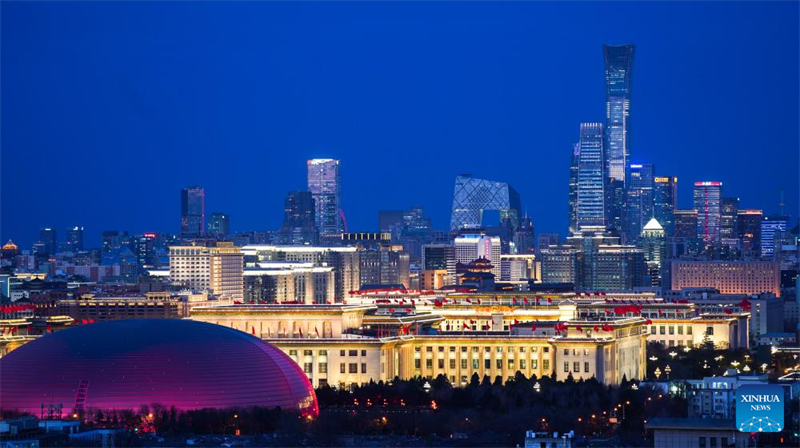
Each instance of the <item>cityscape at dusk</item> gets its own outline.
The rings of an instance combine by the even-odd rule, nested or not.
[[[0,3],[0,207],[0,448],[67,446],[301,446],[734,447],[797,446],[800,442],[800,13],[799,2],[8,2]]]

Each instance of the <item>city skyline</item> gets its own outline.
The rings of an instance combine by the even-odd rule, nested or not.
[[[420,78],[404,82],[388,71],[375,69],[380,80],[363,88],[396,87],[399,91],[384,88],[387,101],[349,105],[329,91],[313,87],[318,96],[303,96],[306,109],[289,109],[292,117],[311,115],[302,128],[281,137],[284,147],[261,152],[257,149],[277,143],[266,134],[278,133],[282,120],[256,125],[276,112],[254,112],[252,103],[224,104],[237,120],[192,115],[170,127],[163,113],[175,107],[202,107],[184,91],[159,99],[162,87],[146,83],[149,72],[129,73],[124,61],[112,58],[95,68],[116,77],[82,100],[101,110],[109,109],[117,120],[106,131],[81,120],[68,134],[56,114],[61,106],[53,101],[75,101],[76,87],[96,76],[64,59],[58,63],[76,70],[63,75],[70,84],[53,98],[31,93],[30,75],[36,64],[17,51],[27,48],[54,59],[52,43],[45,37],[3,52],[21,63],[6,70],[3,87],[7,107],[22,110],[16,117],[5,116],[1,238],[30,248],[42,227],[53,227],[60,235],[73,226],[86,227],[86,247],[98,247],[102,230],[180,233],[177,190],[196,183],[207,190],[206,210],[225,212],[233,221],[232,231],[280,229],[286,193],[305,188],[304,161],[322,156],[341,160],[341,200],[351,231],[376,230],[378,210],[404,209],[419,203],[438,229],[448,228],[453,178],[463,172],[512,185],[521,195],[523,212],[531,217],[537,232],[567,233],[567,205],[570,157],[580,122],[605,122],[602,44],[635,44],[635,136],[630,162],[654,164],[656,174],[678,177],[678,208],[691,208],[693,182],[722,181],[726,195],[740,197],[740,208],[762,208],[766,216],[777,212],[781,185],[786,187],[786,211],[797,217],[797,106],[779,100],[797,93],[796,41],[780,37],[797,32],[794,22],[765,22],[778,8],[797,8],[797,4],[763,6],[735,5],[724,9],[728,23],[715,26],[730,42],[709,39],[689,45],[705,23],[680,22],[677,11],[711,12],[716,5],[682,5],[664,11],[686,34],[673,36],[674,49],[643,24],[625,33],[605,33],[587,22],[598,7],[589,5],[576,19],[589,35],[578,42],[561,35],[560,51],[541,47],[534,38],[545,32],[512,19],[509,30],[491,38],[480,54],[493,60],[492,68],[478,69],[464,53],[497,28],[493,23],[446,56],[449,68],[433,60],[405,28],[390,31],[410,39],[400,45],[386,32],[348,16],[357,29],[343,37],[348,45],[366,34],[391,47],[390,57],[418,50],[428,63],[438,94],[428,91],[432,109],[449,115],[438,126],[420,124],[433,119],[424,108],[415,109],[399,94],[422,86]],[[721,102],[753,73],[754,67],[741,65],[729,48],[738,46],[738,51],[774,65],[775,78],[753,98],[736,97],[741,103]],[[253,5],[289,18],[308,18],[321,26],[299,46],[318,45],[327,25],[317,14],[284,5]],[[453,96],[462,91],[442,84],[451,70],[467,68],[466,81],[479,81],[496,94],[474,93],[468,98]],[[438,32],[432,20],[413,16],[413,6],[368,5],[379,12],[401,11],[427,32]],[[479,4],[458,10],[460,21],[451,31],[461,36],[484,10]],[[341,122],[329,113],[313,115],[315,107],[331,108],[335,103],[343,107],[343,114],[364,124],[333,131]],[[502,5],[503,13],[516,7],[524,18],[543,11],[561,18],[565,13],[552,5]],[[119,5],[83,5],[83,12],[113,19],[127,10]],[[109,43],[79,50],[77,62],[120,43],[120,36],[109,30]],[[52,133],[31,134],[36,108],[46,108],[55,114],[42,122]],[[65,24],[51,23],[67,46],[80,44],[80,35]],[[766,31],[757,36],[738,37],[728,34],[743,20]],[[540,70],[546,65],[525,61],[533,54],[556,56],[557,71]],[[333,87],[309,71],[314,64],[301,64],[297,72],[305,82]],[[30,19],[37,6],[3,5],[7,13]],[[129,138],[135,124],[123,124],[123,117],[143,126],[143,136],[124,143],[113,132]],[[9,22],[2,33],[9,39],[23,38],[26,31]],[[243,74],[225,73],[225,80],[243,76],[244,85],[263,87],[261,81]],[[193,128],[210,124],[213,135],[175,135]],[[338,56],[351,58],[370,48],[345,49],[329,48]],[[196,6],[198,23],[210,22],[211,6]],[[384,121],[362,115],[366,105],[387,114]],[[672,66],[688,64],[697,69],[690,79]],[[553,89],[538,96],[530,87],[538,81]],[[26,156],[32,148],[46,154],[33,165]],[[768,105],[775,113],[768,118],[751,112]],[[141,182],[143,173],[161,177],[158,182]],[[432,14],[446,14],[447,5],[434,5]],[[113,159],[102,155],[110,146],[120,153]],[[87,120],[104,120],[86,106]],[[632,5],[633,9],[659,11],[659,6]],[[95,141],[73,134],[96,131]],[[214,95],[233,88],[215,84]],[[31,169],[48,173],[45,177],[31,177]],[[64,149],[72,148],[75,156],[64,160]],[[88,176],[67,175],[85,167]],[[574,65],[582,67],[579,74],[566,75]],[[183,41],[173,33],[168,41],[177,45]],[[153,42],[143,40],[147,52],[154,51]],[[31,113],[18,103],[29,98]],[[103,103],[105,93],[120,104]],[[541,107],[550,112],[538,115],[530,111]],[[43,93],[57,86],[46,80]],[[231,56],[244,65],[244,53]],[[181,12],[168,5],[165,15]],[[256,45],[249,50],[272,55]],[[221,105],[219,97],[209,99],[211,105]],[[603,5],[609,15],[617,5]],[[340,82],[347,70],[334,73]],[[168,142],[149,142],[165,135]],[[55,18],[45,13],[42,24]],[[181,74],[186,69],[166,64]],[[228,39],[243,39],[245,31]],[[557,104],[554,93],[565,94]],[[702,72],[716,63],[715,72]],[[252,66],[264,75],[265,66]],[[164,32],[166,23],[153,24]],[[234,138],[231,131],[247,131]],[[774,157],[756,157],[766,151]],[[743,128],[748,132],[722,132]]]

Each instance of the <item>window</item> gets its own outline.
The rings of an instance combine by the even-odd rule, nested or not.
[[[357,374],[358,372],[358,363],[350,363],[349,366],[349,373],[352,374]]]
[[[670,325],[669,328],[669,333],[670,335],[674,335],[675,333],[675,327],[672,325]]]
[[[365,363],[361,363],[361,372],[362,374],[366,374],[367,372],[367,364]]]
[[[319,373],[327,373],[327,369],[328,365],[327,363],[320,363],[319,366]]]
[[[564,372],[569,372],[569,362],[564,362]]]
[[[532,359],[531,362],[531,368],[533,369],[537,369],[538,367],[538,360],[536,359]]]
[[[445,347],[442,346],[438,347],[438,352],[444,352],[444,348]]]
[[[449,365],[451,370],[456,368],[456,360],[454,359],[450,359]]]
[[[580,363],[578,362],[574,362],[573,365],[573,371],[577,373],[581,372],[580,371]]]
[[[430,359],[426,359],[426,367],[427,369],[431,369],[433,367],[432,360]]]
[[[451,346],[449,349],[449,350],[451,353],[455,353],[456,349],[454,346]]]
[[[706,448],[707,444],[707,438],[705,437],[699,437],[699,442],[698,446],[701,448]]]
[[[346,372],[345,363],[340,363],[340,372],[341,374],[345,374]]]
[[[544,353],[549,353],[549,347],[544,347],[543,350]],[[534,346],[533,351],[534,352],[536,352],[536,348]]]
[[[520,353],[526,353],[526,347],[520,347],[519,350]]]
[[[564,350],[564,355],[567,356],[569,355],[569,349],[564,349],[563,352]]]
[[[489,370],[491,367],[491,360],[489,359],[485,359],[484,362],[484,369]]]
[[[587,349],[583,349],[583,354],[587,356],[589,355],[589,350]]]
[[[473,359],[472,362],[472,368],[476,370],[479,368],[479,360],[477,359]]]
[[[514,369],[515,367],[515,360],[513,359],[509,359],[508,362],[508,368],[510,369]]]
[[[362,348],[361,352],[361,356],[366,356],[367,354],[366,355],[366,350],[363,350]]]
[[[426,347],[426,352],[431,353],[432,353],[433,349],[433,347]]]
[[[589,362],[584,362],[584,371],[585,373],[589,373]]]
[[[349,350],[348,356],[354,357],[358,356],[358,350]]]
[[[688,326],[687,327],[687,333],[685,334],[689,335],[692,335],[692,326],[690,325]]]
[[[708,326],[706,330],[706,334],[710,336],[713,336],[714,334],[714,330],[712,326]]]
[[[543,362],[542,366],[543,370],[547,371],[550,367],[550,363],[548,359],[544,359]],[[534,363],[535,364],[535,360]],[[535,369],[535,365],[534,366]]]
[[[578,351],[577,349],[573,349],[572,352],[573,356],[577,356],[578,355]]]
[[[303,369],[306,374],[309,374],[313,372],[313,367],[312,363],[304,363]]]
[[[657,327],[655,326],[651,326],[651,328],[650,326],[651,334],[657,334]]]
[[[677,330],[677,331],[679,335],[683,335],[683,325],[678,325]]]
[[[520,362],[520,369],[526,369],[527,363],[525,359],[521,359]]]
[[[319,387],[324,387],[328,385],[327,379],[318,379]]]
[[[503,363],[502,359],[496,359],[496,368],[498,369],[502,369],[503,367]]]
[[[661,325],[663,326],[660,326],[659,331],[661,335],[663,335],[667,332],[665,330],[665,326]]]
[[[420,369],[421,365],[421,360],[419,359],[415,359],[414,361],[414,365],[415,369]]]
[[[439,369],[443,369],[444,367],[444,361],[443,359],[439,359],[437,363]]]
[[[344,357],[346,352],[344,351],[346,350],[340,350],[340,356],[343,357]]]
[[[466,359],[462,359],[460,363],[461,369],[467,369],[467,361]]]
[[[292,356],[297,356],[297,350],[289,350],[289,355]]]
[[[313,356],[313,354],[312,350],[304,350],[304,356]]]

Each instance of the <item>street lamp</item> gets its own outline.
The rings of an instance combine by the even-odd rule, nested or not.
[[[767,368],[768,368],[768,364],[767,363],[763,363],[760,367],[761,367],[762,371],[766,372]]]
[[[541,391],[541,386],[539,382],[537,381],[534,385],[533,387],[534,389],[537,393]]]
[[[732,361],[731,364],[732,366],[737,367],[740,365],[740,362],[736,361]]]
[[[649,358],[648,359],[654,362],[658,360],[659,359],[655,356],[652,356]]]
[[[673,360],[674,358],[674,357],[678,354],[674,351],[670,352],[669,354],[672,358]]]
[[[745,365],[742,370],[745,372],[750,372],[751,370],[751,368],[747,365]]]
[[[668,364],[665,368],[665,372],[667,376],[667,379],[669,379],[669,377],[671,370],[671,368]]]
[[[427,394],[428,393],[430,392],[431,386],[429,382],[427,380],[423,386],[423,387]]]
[[[654,372],[655,375],[657,380],[660,379],[661,373],[661,369],[658,367],[657,367]]]

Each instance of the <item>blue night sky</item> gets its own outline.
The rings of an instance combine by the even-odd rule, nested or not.
[[[455,174],[465,173],[513,184],[539,233],[566,231],[569,154],[581,121],[604,121],[603,42],[636,44],[632,109],[632,162],[654,162],[657,173],[679,177],[680,208],[690,208],[694,180],[722,180],[725,195],[741,197],[741,206],[776,212],[780,186],[786,185],[787,208],[796,218],[798,206],[799,90],[798,3],[693,2],[527,3],[388,3],[384,2],[322,3],[243,2],[239,3],[1,2],[2,181],[0,239],[12,238],[26,248],[37,240],[39,226],[56,226],[62,239],[66,226],[85,225],[89,246],[99,246],[101,230],[179,232],[179,188],[192,183],[206,187],[206,210],[230,213],[234,231],[278,229],[285,195],[290,190],[305,188],[305,159],[318,156],[342,159],[343,205],[351,230],[376,230],[378,210],[423,205],[437,228],[447,228]]]

